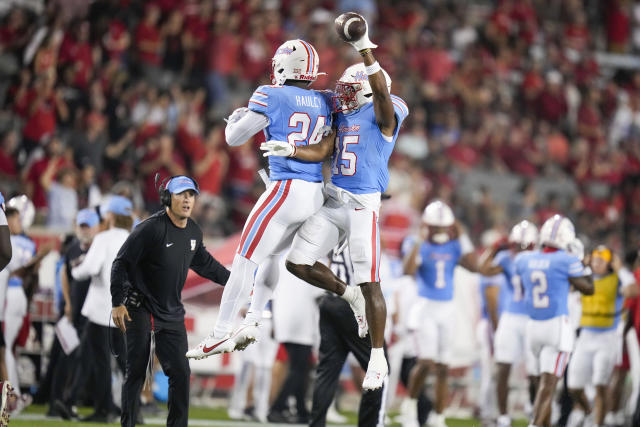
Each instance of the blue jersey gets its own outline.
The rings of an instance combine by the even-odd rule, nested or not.
[[[504,297],[505,295],[504,307],[505,311],[510,313],[528,315],[528,307],[525,299],[525,295],[520,276],[515,271],[515,266],[514,262],[515,256],[510,250],[504,250],[497,253],[494,259],[494,264],[503,268],[504,286]]]
[[[6,268],[11,273],[25,266],[36,254],[36,247],[34,241],[25,235],[11,235],[12,257]],[[8,286],[22,286],[22,278],[15,276],[9,277]]]
[[[499,274],[494,276],[481,276],[479,285],[481,308],[481,318],[491,320],[488,310],[488,306],[485,291],[487,287],[495,286],[499,286],[498,305],[498,318],[504,310],[505,304],[508,300],[509,296],[504,275]]]
[[[373,103],[369,103],[352,113],[348,114],[338,114],[336,120],[337,133],[336,138],[336,148],[332,162],[332,184],[356,194],[365,194],[385,191],[389,180],[388,161],[396,141],[400,126],[409,113],[406,103],[398,97],[391,95],[397,121],[397,125],[393,135],[388,141],[382,134],[376,120]]]
[[[443,244],[436,244],[429,242],[423,243],[419,251],[420,263],[417,272],[418,294],[422,297],[434,300],[445,301],[449,301],[453,299],[454,286],[453,283],[454,269],[462,255],[462,248],[459,240],[452,240]]]
[[[520,275],[525,291],[525,297],[530,317],[535,320],[545,320],[564,315],[568,315],[568,298],[570,287],[569,278],[584,276],[584,269],[582,263],[577,257],[562,250],[552,252],[531,251],[518,254],[515,259],[515,272]]]
[[[331,125],[331,110],[330,95],[316,91],[290,86],[270,86],[264,85],[255,90],[247,105],[250,110],[263,114],[269,119],[269,125],[264,129],[266,141],[273,140],[286,141],[297,146],[309,145],[320,142],[322,138],[322,128],[326,125]],[[270,180],[299,179],[312,182],[323,182],[322,162],[306,162],[292,158],[277,156],[269,156]]]

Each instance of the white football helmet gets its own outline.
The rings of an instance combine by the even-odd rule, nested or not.
[[[582,261],[584,257],[584,245],[582,241],[578,238],[577,237],[567,245],[567,252],[577,257]]]
[[[354,111],[368,103],[373,101],[372,95],[373,95],[364,63],[360,62],[347,68],[336,84],[334,100],[335,107],[335,111],[344,113]],[[382,69],[383,74],[384,74],[389,92],[391,91],[391,79],[386,71]]]
[[[309,43],[299,39],[285,41],[276,51],[272,59],[272,73],[271,78],[272,84],[279,85],[283,85],[286,80],[299,80],[311,83],[316,80],[317,76],[323,73],[318,73],[319,63],[319,56],[313,46]]]
[[[450,207],[445,203],[439,200],[435,200],[427,205],[423,213],[422,218],[423,222],[430,226],[448,227],[453,225],[455,221],[455,217]]]
[[[19,212],[20,220],[23,230],[28,230],[34,222],[35,216],[35,209],[34,205],[29,198],[25,195],[20,195],[12,198],[6,203],[6,207],[11,207],[15,209]]]
[[[560,249],[567,250],[568,246],[575,238],[575,229],[573,223],[567,218],[557,214],[545,221],[540,232],[540,244]]]
[[[524,220],[514,226],[511,231],[509,235],[509,242],[516,244],[523,249],[533,246],[537,245],[538,241],[538,230],[536,226],[532,223],[526,220]]]

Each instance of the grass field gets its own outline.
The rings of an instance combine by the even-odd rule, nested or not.
[[[42,405],[32,405],[16,418],[12,418],[10,422],[10,427],[64,427],[68,426],[79,427],[94,427],[119,425],[119,423],[105,424],[72,422],[54,418],[45,418],[46,407]],[[261,425],[253,422],[232,421],[227,417],[226,408],[214,408],[192,407],[190,410],[190,426],[235,427],[251,427]],[[469,419],[459,419],[451,418],[447,420],[448,427],[481,427],[481,423],[477,420]],[[145,418],[146,426],[164,426],[166,413],[157,416]],[[357,425],[357,418],[356,413],[345,413],[349,420],[344,426],[350,425],[354,426]],[[513,427],[526,427],[527,423],[523,420],[514,422]],[[80,408],[79,412],[81,415],[87,415],[92,411],[88,408]],[[391,424],[391,426],[399,426],[399,424]],[[268,424],[272,426],[276,426],[276,424]]]

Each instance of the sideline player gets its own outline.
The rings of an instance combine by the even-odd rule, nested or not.
[[[512,365],[527,356],[526,345],[526,325],[529,318],[520,277],[515,272],[514,261],[517,254],[523,251],[532,251],[538,243],[538,228],[525,219],[513,227],[509,235],[509,248],[495,252],[499,248],[494,248],[485,262],[485,266],[492,263],[506,279],[507,300],[504,305],[505,309],[499,320],[494,342],[495,358],[497,365],[496,391],[499,414],[497,422],[498,427],[511,427],[511,420],[508,413],[509,376]]]
[[[566,251],[575,238],[575,230],[571,220],[560,215],[554,215],[543,224],[540,233],[541,250],[521,253],[515,258],[515,273],[519,275],[523,284],[530,318],[526,326],[527,346],[534,358],[529,367],[529,375],[541,376],[535,400],[530,427],[547,425],[550,421],[552,399],[558,380],[562,377],[574,344],[574,332],[568,316],[568,296],[571,285],[583,294],[593,294],[594,288],[590,271],[584,267],[580,259]]]
[[[597,426],[603,425],[607,406],[607,390],[613,370],[621,354],[623,337],[618,331],[624,298],[636,296],[637,288],[633,274],[623,267],[620,259],[606,246],[599,246],[592,251],[589,265],[593,271],[595,293],[589,296],[582,295],[582,313],[580,321],[581,332],[577,340],[576,345],[568,371],[568,387],[576,405],[571,418],[578,426],[584,421],[585,415],[593,412],[593,423]],[[595,387],[596,393],[592,407],[584,392],[585,385],[592,383]]]
[[[324,201],[322,167],[321,162],[306,162],[290,158],[274,157],[269,159],[270,177],[271,182],[252,210],[242,231],[241,240],[232,264],[231,275],[224,289],[218,317],[213,331],[197,346],[187,352],[186,357],[199,359],[220,353],[243,349],[257,338],[259,333],[256,322],[244,322],[237,330],[232,332],[234,320],[242,306],[248,301],[257,267],[264,262],[268,263],[263,268],[277,269],[277,255],[290,246],[294,233],[304,221],[320,209]],[[303,146],[317,144],[322,138],[327,125],[331,124],[331,109],[325,94],[306,88],[318,77],[319,57],[313,45],[301,40],[288,40],[277,49],[272,60],[272,85],[265,85],[257,88],[250,99],[247,108],[238,109],[229,117],[225,131],[227,143],[232,146],[242,145],[257,132],[264,130],[266,138],[284,140],[293,146]],[[264,305],[254,315],[260,316]]]
[[[435,390],[435,399],[433,425],[438,427],[446,425],[443,413],[446,405],[448,390],[448,364],[450,359],[451,339],[454,335],[455,307],[453,303],[454,285],[453,280],[455,266],[459,265],[472,272],[479,272],[477,258],[473,250],[473,245],[467,235],[462,233],[455,221],[454,215],[450,207],[441,201],[437,200],[432,202],[425,208],[422,219],[428,233],[427,240],[418,241],[406,257],[404,263],[404,273],[410,275],[417,275],[419,301],[412,308],[409,323],[415,338],[418,361],[411,371],[408,388],[409,397],[404,401],[401,410],[403,414],[403,426],[417,426],[417,400],[429,372],[433,367],[436,375]],[[483,271],[483,275],[492,276],[495,272]]]
[[[318,213],[309,218],[297,233],[287,259],[287,268],[295,275],[312,284],[332,291],[350,301],[362,292],[366,305],[366,318],[371,334],[372,351],[363,385],[364,390],[381,388],[388,373],[388,367],[383,348],[386,317],[386,306],[379,280],[380,244],[378,220],[382,192],[386,190],[389,178],[387,165],[402,122],[408,114],[408,107],[402,99],[390,94],[391,80],[375,59],[371,49],[376,47],[365,34],[351,45],[363,56],[363,62],[348,67],[336,84],[336,137],[325,138],[318,146],[296,147],[283,141],[269,140],[261,147],[267,156],[286,156],[313,162],[332,157],[332,181],[326,185],[328,199]],[[322,258],[343,239],[348,243],[353,264],[355,281],[360,289],[348,286],[333,274],[329,268],[317,261]],[[362,328],[358,313],[355,309],[361,337],[366,335],[366,328]]]

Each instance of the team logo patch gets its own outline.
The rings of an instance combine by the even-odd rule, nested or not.
[[[191,247],[191,251],[194,251],[196,246],[196,241],[195,239],[191,239],[190,241]]]
[[[281,47],[276,51],[276,55],[281,54],[285,54],[290,55],[294,50],[294,49],[286,47]]]
[[[365,73],[361,71],[359,71],[353,76],[355,81],[363,81],[367,80],[368,82],[368,75]]]

